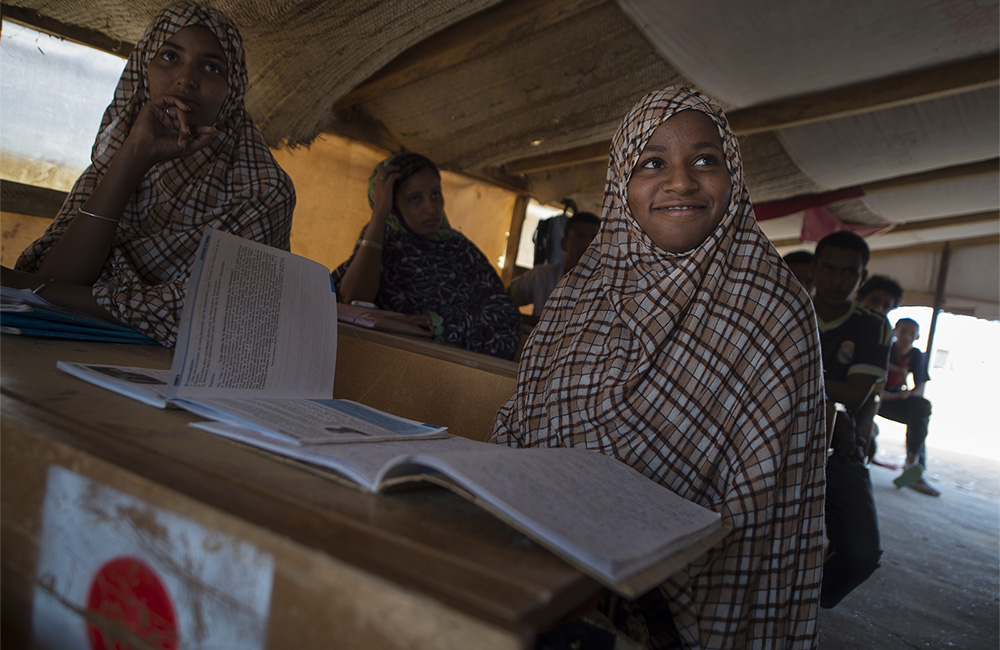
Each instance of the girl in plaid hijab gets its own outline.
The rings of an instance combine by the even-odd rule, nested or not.
[[[41,237],[22,253],[15,267],[22,272],[19,283],[33,289],[49,301],[128,325],[169,346],[174,344],[191,261],[205,229],[215,228],[287,250],[295,195],[291,181],[275,161],[243,105],[248,81],[242,40],[236,26],[220,11],[189,2],[169,6],[153,19],[128,59],[92,151],[92,162],[73,187],[55,220]]]
[[[612,612],[612,620],[655,648],[806,648],[815,643],[823,556],[824,460],[827,446],[823,428],[820,347],[811,301],[756,224],[745,182],[737,141],[720,107],[695,91],[673,87],[647,95],[628,114],[613,140],[600,233],[580,262],[557,286],[523,353],[516,392],[498,413],[493,440],[512,446],[580,446],[615,457],[686,498],[721,513],[730,530],[726,538],[699,559],[633,603]],[[677,136],[686,127],[695,139]]]

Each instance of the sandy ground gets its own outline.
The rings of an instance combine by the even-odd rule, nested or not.
[[[897,490],[891,481],[899,472],[876,466],[870,468],[878,507],[883,550],[882,567],[833,610],[823,610],[821,617],[820,649],[833,650],[841,648],[908,650],[915,648],[989,650],[1000,648],[1000,461],[988,455],[975,455],[949,449],[936,449],[928,438],[928,477],[942,493],[937,499],[906,488]],[[902,463],[905,455],[904,428],[880,419],[879,461]]]

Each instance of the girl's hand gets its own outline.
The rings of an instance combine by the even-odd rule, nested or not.
[[[191,108],[178,98],[167,95],[148,102],[142,107],[131,129],[126,141],[134,144],[146,154],[149,166],[167,160],[188,156],[205,147],[214,139],[219,131],[213,126],[193,126],[187,116]]]
[[[396,181],[401,177],[398,166],[388,165],[379,169],[379,173],[374,182],[373,195],[374,202],[372,216],[384,222],[391,212],[393,204],[395,185]]]
[[[405,317],[407,321],[429,332],[432,330],[433,325],[431,317],[428,313],[418,314],[408,315]]]

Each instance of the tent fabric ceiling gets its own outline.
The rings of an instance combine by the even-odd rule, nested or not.
[[[976,57],[996,51],[997,9],[993,2],[885,0],[878,2],[844,2],[837,0],[770,0],[756,3],[743,0],[673,0],[667,5],[660,0],[621,0],[620,4],[629,13],[666,60],[710,94],[733,105],[742,107],[895,75],[903,71],[932,67],[946,62]]]
[[[434,0],[383,3],[379,0],[206,0],[233,17],[245,37],[251,85],[248,104],[270,144],[297,147],[326,129],[391,149],[419,150],[450,170],[493,179],[549,203],[574,198],[582,208],[599,211],[603,196],[609,142],[623,115],[645,92],[678,82],[696,87],[721,100],[739,136],[750,192],[756,205],[860,185],[866,195],[826,206],[841,221],[857,224],[895,223],[898,232],[871,237],[873,248],[942,242],[948,237],[1000,237],[1000,218],[987,218],[1000,209],[996,178],[1000,153],[998,82],[1000,75],[1000,3],[996,0],[875,0],[868,2],[777,0],[753,3],[736,0]],[[96,37],[134,43],[164,0],[3,0],[3,12],[88,43]],[[792,244],[801,213],[761,223],[780,251]],[[987,168],[945,183],[912,178],[914,174],[952,171],[984,160]],[[985,211],[975,222],[937,223]],[[915,230],[921,220],[935,228]]]
[[[1000,97],[994,88],[838,119],[779,130],[779,135],[788,152],[801,170],[826,188],[839,188],[934,169],[994,158],[1000,154]]]
[[[993,175],[939,182],[905,189],[868,193],[861,200],[871,212],[882,216],[887,220],[899,223],[924,221],[947,215],[961,215],[987,211],[996,209],[997,198],[1000,194],[1000,177]]]

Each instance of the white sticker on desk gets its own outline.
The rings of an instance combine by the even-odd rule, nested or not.
[[[273,557],[249,544],[57,466],[51,466],[48,475],[33,604],[34,647],[91,650],[131,647],[174,649],[264,648],[273,575]]]

